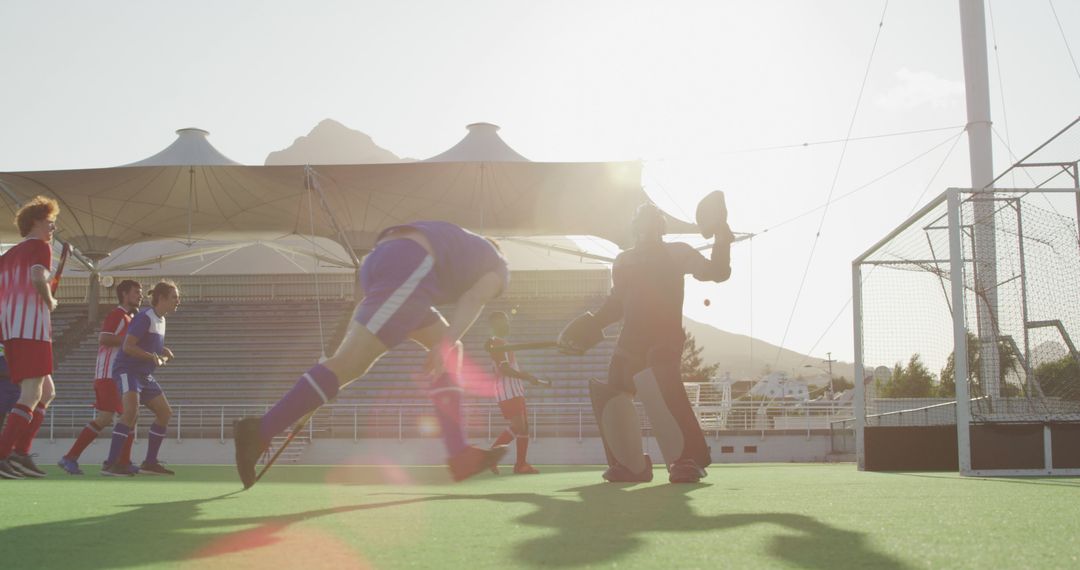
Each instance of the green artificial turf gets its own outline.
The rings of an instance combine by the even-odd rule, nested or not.
[[[661,468],[653,484],[600,484],[600,467],[543,467],[541,476],[485,475],[460,484],[449,483],[443,469],[432,467],[329,467],[277,466],[255,488],[242,493],[231,467],[176,465],[177,477],[102,478],[94,472],[78,478],[62,475],[54,467],[45,480],[0,481],[0,566],[7,568],[123,568],[146,567],[217,568],[513,568],[517,567],[736,568],[1080,568],[1080,479],[973,479],[950,474],[862,473],[850,465],[757,464],[713,466],[702,485],[669,485]]]

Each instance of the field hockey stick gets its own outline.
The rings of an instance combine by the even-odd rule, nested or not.
[[[293,428],[291,432],[279,448],[262,468],[256,477],[254,482],[257,483],[275,462],[296,436],[315,413],[316,409],[304,416]]]
[[[499,354],[509,352],[524,350],[528,350],[548,348],[558,346],[558,343],[554,341],[543,341],[539,342],[523,343],[496,346],[489,346],[485,348],[489,354]]]
[[[71,245],[67,242],[62,242],[62,250],[58,261],[57,268],[50,281],[50,290],[53,295],[56,293],[68,258],[71,252]]]
[[[539,377],[535,377],[531,380],[526,380],[535,385],[546,387],[551,386],[551,381]]]
[[[519,350],[524,350],[548,348],[553,347],[559,344],[553,341],[543,341],[539,342],[512,344],[497,346],[485,345],[485,349],[493,356]],[[542,378],[534,377],[530,379],[525,380],[537,386],[550,386],[551,382]]]

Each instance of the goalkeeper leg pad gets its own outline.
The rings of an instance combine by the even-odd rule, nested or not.
[[[640,425],[631,395],[613,388],[609,384],[593,379],[589,383],[590,398],[603,444],[609,467],[615,469],[620,466],[631,473],[643,474],[647,467],[647,459],[643,452]],[[648,475],[651,480],[651,468]]]
[[[710,452],[695,414],[690,404],[681,380],[679,352],[660,348],[650,349],[647,359],[649,366],[633,376],[638,398],[643,404],[664,459],[669,466],[683,459],[693,459],[698,466],[704,468],[711,463]]]

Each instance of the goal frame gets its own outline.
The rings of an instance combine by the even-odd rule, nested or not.
[[[852,294],[855,373],[854,403],[856,456],[858,469],[866,470],[866,438],[867,416],[865,379],[869,378],[864,356],[863,267],[870,265],[887,263],[871,261],[870,257],[929,214],[944,204],[947,210],[947,228],[949,255],[947,267],[943,260],[929,260],[934,263],[939,263],[943,272],[947,272],[950,287],[951,305],[952,344],[956,395],[956,431],[959,474],[966,476],[1080,476],[1080,468],[1055,468],[1053,464],[1051,422],[1049,416],[1043,420],[1043,467],[1038,469],[975,469],[972,465],[972,401],[967,382],[958,380],[968,378],[968,333],[965,302],[955,302],[965,298],[964,283],[965,265],[975,263],[975,259],[965,259],[961,210],[964,200],[981,196],[993,199],[995,193],[1015,195],[1022,193],[1068,193],[1076,195],[1078,216],[1080,220],[1080,180],[1073,175],[1075,188],[991,188],[987,189],[951,188],[935,197],[852,262]]]

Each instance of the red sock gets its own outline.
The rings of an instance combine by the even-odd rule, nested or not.
[[[527,435],[520,435],[516,437],[516,449],[517,453],[516,458],[516,464],[521,465],[527,463],[526,456],[530,437]]]
[[[508,428],[498,436],[498,438],[493,442],[492,447],[500,446],[509,444],[514,438],[514,433]]]
[[[64,457],[73,461],[77,461],[87,446],[97,438],[102,428],[95,421],[91,421],[83,428],[73,445]]]
[[[34,415],[30,408],[21,404],[16,404],[8,415],[5,426],[0,436],[0,458],[5,458],[11,453],[16,441],[29,426]]]
[[[43,423],[45,415],[45,406],[39,403],[35,408],[33,414],[32,419],[28,426],[16,440],[14,448],[16,452],[25,455],[29,454],[34,439]]]
[[[137,428],[133,426],[127,439],[121,449],[120,456],[117,462],[120,465],[127,465],[131,463],[131,452],[133,444],[135,441],[137,433]]]

